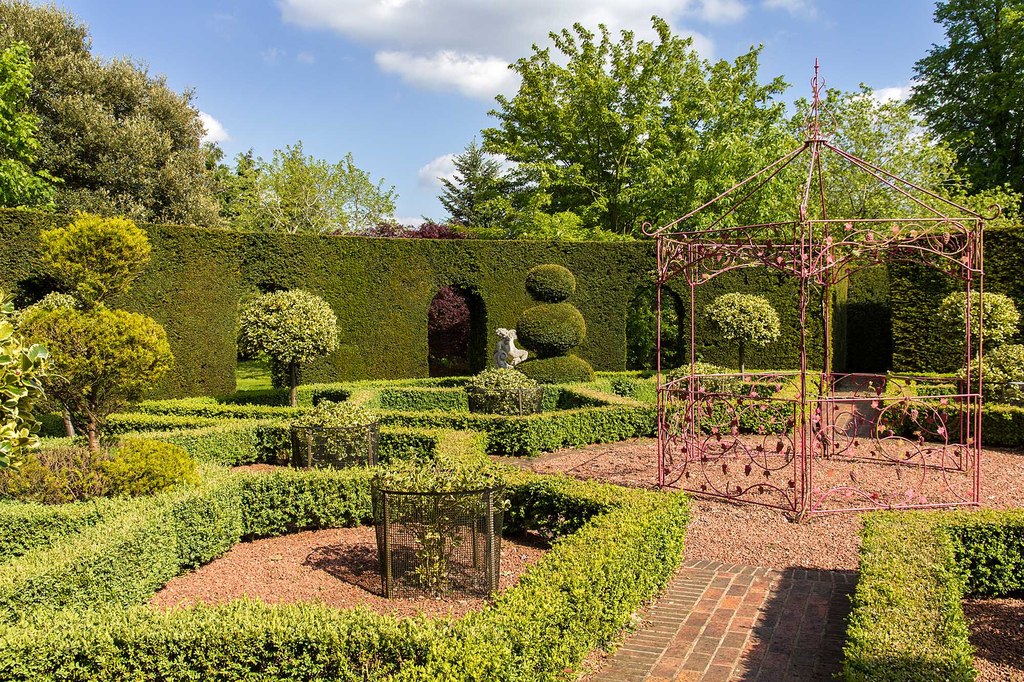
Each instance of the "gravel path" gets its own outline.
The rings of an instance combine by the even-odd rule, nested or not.
[[[1024,682],[1024,599],[970,599],[964,601],[964,610],[970,624],[971,635],[970,640],[976,651],[975,664],[979,671],[978,682]]]
[[[694,512],[687,535],[686,550],[688,560],[700,559],[774,568],[806,568],[832,570],[856,569],[860,542],[860,516],[855,514],[836,514],[816,517],[806,523],[793,523],[779,510],[697,496],[693,497]],[[564,449],[521,463],[534,471],[545,473],[562,472],[585,479],[598,479],[629,486],[655,487],[657,478],[656,439],[635,439],[619,443],[595,445],[577,449]],[[1013,451],[986,449],[983,453],[982,499],[985,506],[997,508],[1024,507],[1024,456]]]
[[[334,607],[345,608],[363,605],[380,613],[404,617],[418,614],[459,617],[484,606],[484,599],[386,598],[382,595],[373,527],[357,527],[304,532],[238,544],[227,553],[207,565],[173,579],[150,599],[150,605],[164,608],[201,602],[222,603],[243,597],[257,598],[269,603],[316,601]],[[546,550],[536,541],[516,538],[502,538],[500,589],[505,589],[515,583],[524,571],[543,556]]]

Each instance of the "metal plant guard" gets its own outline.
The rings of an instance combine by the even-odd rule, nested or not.
[[[833,146],[823,132],[821,92],[816,61],[811,109],[803,144],[704,205],[660,229],[643,228],[657,242],[658,324],[658,485],[786,510],[798,518],[827,512],[976,505],[979,500],[981,441],[981,325],[972,333],[970,300],[983,292],[983,216]],[[835,288],[861,267],[897,261],[928,265],[960,282],[967,294],[965,350],[966,380],[949,389],[949,380],[906,376],[903,382],[889,381],[886,375],[840,374],[833,371],[832,305]],[[797,280],[800,370],[709,376],[696,372],[696,289],[723,273],[750,267],[765,267]],[[833,162],[867,177],[919,216],[851,219],[829,215],[823,166]],[[689,375],[667,381],[662,373],[661,322],[662,287],[681,276],[689,288],[690,366]],[[787,220],[740,225],[743,205],[787,169],[802,183],[794,216]],[[820,340],[821,367],[810,368],[809,352],[815,339]],[[808,327],[819,307],[823,331],[820,336]],[[971,358],[978,358],[976,375],[971,374]]]

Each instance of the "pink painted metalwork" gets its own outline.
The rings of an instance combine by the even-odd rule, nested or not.
[[[828,140],[817,61],[812,85],[813,98],[803,144],[698,208],[661,228],[643,230],[657,241],[658,325],[658,484],[784,510],[798,517],[838,511],[976,505],[979,501],[981,449],[981,372],[973,373],[971,358],[981,359],[983,328],[972,334],[970,300],[983,292],[983,234],[986,217],[838,148]],[[927,265],[960,282],[967,295],[964,355],[967,377],[957,382],[934,377],[835,373],[833,366],[833,295],[839,285],[860,268],[893,261]],[[696,289],[721,274],[750,267],[768,268],[796,280],[799,292],[796,314],[800,325],[800,367],[789,372],[698,373]],[[899,199],[911,217],[837,217],[829,214],[825,169],[831,163],[867,177],[878,188]],[[689,288],[690,372],[667,381],[661,365],[661,288],[681,277]],[[800,186],[793,216],[783,220],[742,222],[743,209],[759,190],[783,177]],[[806,172],[799,172],[798,160],[806,164]],[[810,357],[821,358],[812,370]]]

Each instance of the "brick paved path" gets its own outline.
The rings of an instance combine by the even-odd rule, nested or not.
[[[856,579],[853,571],[781,570],[702,561],[687,561],[658,601],[643,613],[644,625],[626,639],[621,648],[590,678],[591,682],[711,682],[733,680],[748,682],[806,681],[829,680],[838,671],[849,600]]]

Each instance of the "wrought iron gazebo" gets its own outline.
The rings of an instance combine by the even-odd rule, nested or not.
[[[826,512],[970,505],[979,502],[981,442],[981,357],[983,330],[970,301],[983,292],[983,230],[986,217],[842,150],[828,140],[816,62],[811,107],[803,144],[702,206],[661,228],[644,230],[657,241],[658,327],[658,484],[784,510],[798,518]],[[833,370],[833,291],[857,269],[889,262],[906,262],[930,266],[958,281],[967,295],[963,349],[966,374],[959,382],[937,377],[839,373]],[[790,371],[701,374],[697,360],[697,289],[721,274],[757,266],[797,280],[800,368]],[[862,177],[876,189],[891,194],[913,217],[851,218],[829,215],[825,168],[834,163]],[[661,312],[663,288],[679,277],[689,289],[689,372],[667,380],[661,366]],[[794,215],[784,220],[743,222],[744,210],[765,186],[800,173]],[[821,319],[821,335],[811,330],[811,318]]]

